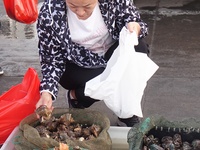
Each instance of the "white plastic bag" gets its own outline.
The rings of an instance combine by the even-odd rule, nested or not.
[[[85,91],[85,95],[95,99],[102,100],[104,101],[108,108],[112,110],[118,117],[123,118],[128,118],[134,115],[141,117],[143,117],[141,106],[141,101],[145,87],[146,87],[147,82],[157,70],[158,66],[144,53],[135,52],[134,45],[137,45],[138,40],[137,39],[136,33],[131,33],[124,27],[120,33],[119,45],[114,52],[111,57],[107,64],[107,66],[104,72],[86,83]]]

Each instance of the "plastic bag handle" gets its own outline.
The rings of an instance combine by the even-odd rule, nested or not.
[[[135,53],[135,51],[134,48],[135,50],[134,46],[138,45],[138,37],[135,31],[131,32],[125,27],[123,27],[120,33],[120,38],[119,40],[121,44],[118,45],[123,45],[123,47],[125,46],[125,48],[124,48],[120,48],[120,50],[126,49],[127,50],[133,49]]]

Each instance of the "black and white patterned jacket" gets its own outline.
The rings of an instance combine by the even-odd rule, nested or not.
[[[71,41],[70,33],[67,21],[67,8],[65,0],[45,0],[38,16],[37,29],[39,40],[38,47],[40,56],[41,68],[43,76],[40,86],[40,91],[47,91],[52,94],[54,99],[55,99],[58,93],[58,83],[65,69],[65,65],[66,61],[70,61],[82,67],[89,68],[101,67],[105,67],[106,61],[103,56],[98,56],[98,54],[93,53],[87,49]],[[103,19],[113,39],[118,40],[119,36],[119,32],[121,31],[122,27],[126,25],[129,21],[134,21],[139,23],[141,27],[141,33],[139,39],[147,35],[147,25],[142,21],[138,12],[132,2],[132,0],[99,0],[99,5]]]

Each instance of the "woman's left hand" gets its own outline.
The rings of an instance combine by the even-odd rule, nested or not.
[[[135,31],[138,37],[139,37],[140,31],[141,29],[140,25],[136,22],[129,22],[127,25],[127,29],[131,32]]]

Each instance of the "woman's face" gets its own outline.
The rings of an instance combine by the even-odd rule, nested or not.
[[[85,20],[90,17],[98,1],[96,0],[66,0],[66,3],[69,9],[76,14],[79,19],[84,20]]]

